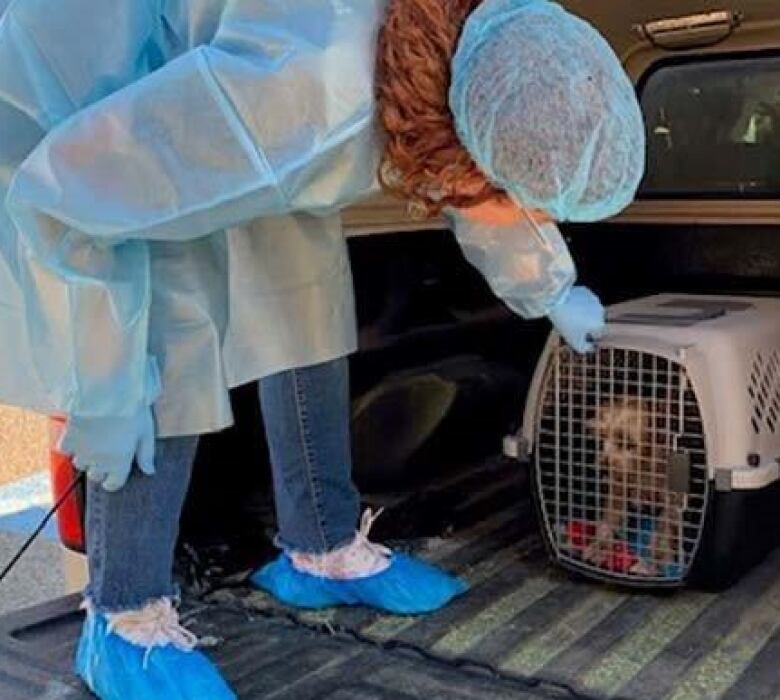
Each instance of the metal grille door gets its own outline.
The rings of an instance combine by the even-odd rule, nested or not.
[[[652,585],[681,583],[693,562],[703,529],[709,487],[704,431],[698,402],[684,367],[654,354],[606,347],[583,357],[562,346],[553,355],[546,373],[536,425],[536,482],[547,535],[556,556],[562,563],[587,573],[627,583]]]

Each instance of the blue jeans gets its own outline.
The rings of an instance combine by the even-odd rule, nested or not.
[[[260,381],[259,392],[271,457],[280,548],[308,553],[322,553],[339,548],[353,539],[359,518],[359,496],[351,480],[348,362],[344,359],[282,373]],[[88,487],[86,528],[90,578],[87,594],[97,608],[106,612],[138,608],[152,600],[178,594],[172,579],[173,560],[179,522],[197,447],[197,436],[158,440],[155,477],[146,477],[136,470],[123,490],[112,494],[91,483]]]

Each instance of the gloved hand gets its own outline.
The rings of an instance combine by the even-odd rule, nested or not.
[[[591,352],[594,348],[593,340],[601,336],[606,324],[606,312],[599,299],[588,289],[584,287],[573,287],[564,301],[549,313],[549,317],[556,329],[572,349],[579,353]]]
[[[86,473],[89,479],[101,484],[104,489],[111,492],[120,490],[127,483],[134,461],[144,474],[151,475],[155,473],[154,461],[155,455],[155,426],[151,406],[144,406],[135,416],[118,418],[103,417],[95,418],[74,417],[69,420],[59,446],[61,453],[73,456],[75,468]]]

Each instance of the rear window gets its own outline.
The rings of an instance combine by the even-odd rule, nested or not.
[[[639,195],[645,198],[740,198],[771,199],[780,198],[780,56],[754,56],[665,66],[655,71],[645,82],[641,94],[641,102],[648,126],[648,170]]]

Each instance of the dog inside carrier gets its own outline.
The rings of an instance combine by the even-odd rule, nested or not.
[[[520,443],[532,469],[535,498],[543,534],[554,561],[580,574],[627,585],[668,588],[688,583],[709,588],[726,586],[780,543],[780,299],[660,295],[618,305],[610,310],[608,328],[593,354],[577,355],[553,333],[538,366],[528,398]]]

